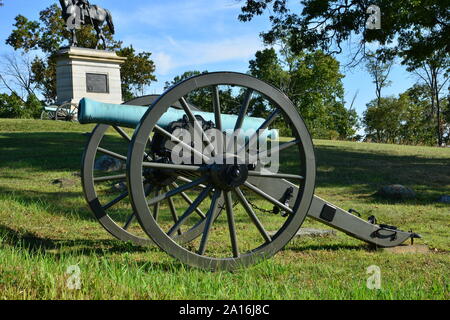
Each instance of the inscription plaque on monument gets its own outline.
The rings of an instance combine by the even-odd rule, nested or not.
[[[86,84],[87,92],[94,93],[109,93],[108,82],[108,75],[104,74],[86,73]]]

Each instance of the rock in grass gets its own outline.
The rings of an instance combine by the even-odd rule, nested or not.
[[[442,195],[438,200],[438,202],[443,203],[450,204],[450,195]]]
[[[376,194],[377,195],[384,198],[389,199],[399,200],[408,199],[412,199],[416,198],[416,194],[414,190],[410,188],[397,184],[393,184],[395,185],[390,185],[382,187]]]
[[[59,178],[61,179],[56,179],[51,182],[51,183],[55,185],[59,184],[60,188],[72,187],[78,183],[78,180],[75,180],[67,178]]]
[[[105,155],[104,155],[100,157],[95,161],[94,169],[97,170],[109,172],[117,171],[123,169],[124,165],[121,161],[112,157]]]
[[[114,191],[118,191],[123,192],[127,191],[127,187],[126,183],[122,182],[118,182],[120,183],[113,184],[112,189]]]

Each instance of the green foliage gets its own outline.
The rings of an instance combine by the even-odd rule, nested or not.
[[[142,52],[137,54],[133,46],[117,49],[117,54],[122,57],[126,57],[127,59],[121,67],[122,83],[122,94],[125,101],[131,100],[135,95],[136,92],[140,92],[143,96],[145,86],[150,85],[151,81],[156,81],[156,77],[154,76],[155,66],[152,60],[150,59],[151,53],[147,52]]]
[[[42,102],[38,100],[36,96],[32,94],[29,95],[26,101],[23,101],[17,94],[13,93],[10,95],[2,93],[0,96],[0,118],[39,118],[42,110]]]
[[[397,98],[393,97],[381,98],[379,104],[376,99],[369,102],[363,116],[363,121],[367,134],[367,138],[375,142],[410,144],[433,145],[435,142],[435,127],[433,124],[433,118],[430,112],[431,99],[426,86],[420,85],[415,85]]]
[[[57,4],[53,4],[40,12],[40,17],[39,21],[31,21],[21,15],[16,16],[13,30],[5,42],[16,50],[22,50],[26,51],[35,50],[40,50],[46,55],[45,58],[40,57],[36,57],[32,64],[33,79],[44,96],[47,103],[53,103],[56,99],[56,64],[55,55],[58,50],[63,46],[65,41],[70,38],[70,33],[65,27],[65,23],[61,16],[61,9]],[[154,75],[155,67],[154,63],[150,58],[152,53],[148,52],[137,53],[133,47],[122,47],[122,42],[114,40],[113,36],[108,28],[105,24],[102,29],[106,39],[106,49],[116,51],[119,56],[127,57],[129,59],[123,64],[121,75],[123,99],[127,100],[142,92],[145,86],[156,80]],[[91,48],[95,48],[97,41],[96,35],[93,27],[89,25],[77,30],[78,44],[80,47]]]
[[[354,128],[357,124],[357,116],[355,111],[350,111],[345,108],[343,102],[344,91],[342,81],[343,76],[340,72],[339,62],[331,56],[320,51],[308,53],[295,54],[288,49],[282,48],[280,58],[272,47],[256,53],[255,58],[249,62],[249,73],[279,88],[290,98],[306,122],[313,136],[319,138],[339,138],[343,139],[352,137],[355,132]]]
[[[209,73],[206,70],[202,72],[195,70],[191,71],[187,71],[180,75],[175,76],[173,80],[171,81],[166,81],[165,83],[164,90],[168,89],[169,88],[174,85],[187,79],[194,76],[206,73]]]
[[[221,112],[225,114],[237,114],[243,98],[243,92],[233,92],[233,89],[229,86],[219,86],[220,96]],[[204,111],[213,112],[213,103],[212,99],[213,93],[211,88],[200,88],[189,93],[186,98],[189,103]],[[187,71],[180,75],[175,76],[173,80],[165,83],[165,89],[167,89],[174,85],[191,77],[202,74],[209,73],[206,70],[202,72],[195,70]]]
[[[333,237],[297,237],[273,258],[256,266],[231,272],[211,272],[185,266],[154,247],[145,248],[116,240],[109,236],[87,209],[81,186],[76,175],[86,138],[82,133],[92,129],[92,125],[82,125],[60,121],[45,121],[0,119],[0,299],[256,299],[369,299],[435,299],[450,300],[448,281],[450,277],[448,222],[448,205],[435,202],[441,194],[447,194],[450,181],[450,154],[447,149],[437,148],[315,140],[317,164],[317,195],[342,208],[358,208],[364,219],[373,214],[380,222],[398,226],[404,230],[412,229],[424,237],[415,240],[415,244],[425,244],[434,249],[428,254],[397,254],[369,248],[362,242],[338,231]],[[399,182],[417,190],[418,199],[401,202],[384,201],[370,196],[382,185]],[[226,248],[230,241],[226,217],[221,216],[214,224],[212,235],[218,238],[209,248]],[[374,264],[382,269],[382,290],[366,289],[367,267]],[[81,270],[81,290],[67,290],[67,267],[77,264]],[[306,219],[302,227],[329,228],[312,219]],[[243,237],[260,234],[250,221]],[[50,182],[59,178],[75,181],[62,187]],[[114,150],[124,145],[118,136]],[[284,224],[285,219],[279,216],[272,217]],[[165,212],[170,215],[168,205],[164,203]],[[292,148],[284,152],[296,155]],[[118,215],[124,219],[128,217],[125,213]],[[136,221],[132,229],[139,227]]]
[[[47,102],[54,102],[56,99],[56,56],[54,53],[45,59],[36,56],[31,65],[32,75],[32,81],[37,84],[37,87],[41,92]]]
[[[302,7],[301,12],[291,11],[286,0],[246,0],[239,17],[240,21],[249,21],[267,11],[271,13],[269,18],[272,25],[269,31],[261,34],[266,43],[272,44],[279,40],[286,41],[295,53],[299,53],[306,49],[313,50],[320,48],[324,51],[338,53],[342,52],[341,46],[345,41],[357,39],[360,44],[359,53],[363,52],[365,44],[377,41],[384,47],[386,53],[395,54],[400,54],[405,60],[414,59],[422,60],[432,55],[433,51],[439,49],[448,50],[448,41],[450,29],[450,13],[448,1],[436,0],[420,0],[416,1],[406,0],[375,0],[371,1],[361,0],[348,1],[344,0],[301,0]],[[366,28],[366,22],[369,17],[366,13],[369,5],[377,5],[381,11],[381,29],[370,30]]]

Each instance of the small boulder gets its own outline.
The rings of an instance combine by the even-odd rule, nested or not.
[[[443,203],[450,204],[450,195],[443,195],[439,197],[438,202]]]
[[[397,184],[393,184],[395,185],[390,185],[382,187],[376,194],[377,195],[387,199],[401,200],[406,199],[413,199],[417,196],[416,195],[415,191],[410,188]]]
[[[115,191],[123,192],[127,191],[127,186],[125,182],[121,182],[113,184],[112,188],[114,192]]]
[[[95,161],[94,169],[102,171],[111,172],[120,170],[124,168],[124,163],[121,161],[115,158],[105,155],[104,155],[100,157]]]
[[[59,179],[55,179],[50,182],[54,185],[59,185],[61,189],[62,188],[66,188],[74,186],[78,183],[78,180],[75,180],[67,178],[61,178]]]

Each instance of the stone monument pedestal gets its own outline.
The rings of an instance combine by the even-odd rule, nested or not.
[[[60,105],[65,102],[69,102],[78,104],[82,98],[87,97],[102,102],[119,104],[123,102],[122,100],[120,70],[120,65],[126,61],[126,58],[117,56],[116,52],[75,47],[67,47],[60,50],[57,55],[56,77],[57,81],[57,104]]]

